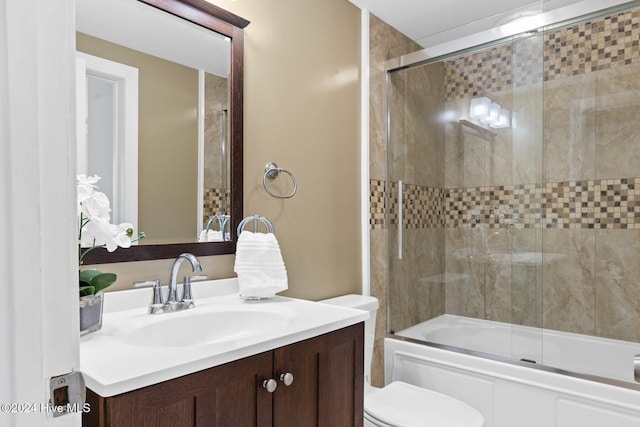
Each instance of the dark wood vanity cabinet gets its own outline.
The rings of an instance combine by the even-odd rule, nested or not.
[[[363,423],[363,322],[336,331],[243,359],[106,399],[87,389],[87,400],[91,405],[91,411],[83,414],[83,427],[117,427],[173,427],[190,426],[223,427],[281,427],[285,426],[298,427],[361,427]],[[271,394],[263,386],[264,380],[275,379],[278,387]],[[288,373],[293,376],[293,383],[287,387],[280,377]]]

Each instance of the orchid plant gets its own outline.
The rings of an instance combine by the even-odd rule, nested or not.
[[[131,247],[133,230],[132,225],[128,223],[123,223],[118,225],[110,223],[110,206],[108,197],[102,192],[97,191],[98,186],[96,184],[100,178],[96,175],[88,177],[84,175],[77,175],[77,214],[79,223],[78,244],[78,265],[82,265],[84,256],[95,248],[104,247],[110,252],[115,251],[118,247],[127,248]],[[103,273],[99,270],[92,269],[79,272],[79,286],[80,296],[93,295],[103,290],[115,282],[117,276],[112,273]],[[143,238],[145,233],[140,233],[139,238]]]

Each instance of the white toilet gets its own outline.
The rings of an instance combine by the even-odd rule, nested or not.
[[[365,323],[365,354],[364,427],[422,427],[426,426],[443,427],[484,427],[485,423],[483,416],[476,410],[465,403],[446,395],[399,381],[393,382],[382,388],[372,387],[369,383],[374,342],[376,313],[378,308],[378,300],[373,297],[358,295],[346,295],[321,301],[319,302],[366,310],[370,312],[370,317]]]

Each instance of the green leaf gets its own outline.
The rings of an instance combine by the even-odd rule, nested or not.
[[[82,282],[90,284],[93,278],[101,274],[102,274],[102,272],[96,269],[87,269],[89,270],[84,270],[79,272],[79,278],[80,282]]]
[[[79,295],[80,297],[84,296],[91,295],[95,294],[95,288],[92,286],[83,286],[81,285],[79,289]]]
[[[117,278],[117,275],[113,273],[101,273],[91,278],[91,284],[95,289],[95,293],[99,292],[106,288],[115,282]]]

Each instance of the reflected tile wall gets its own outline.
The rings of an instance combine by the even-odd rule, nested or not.
[[[229,212],[230,200],[230,193],[228,189],[216,188],[210,188],[204,187],[203,208],[203,227],[205,227],[211,216],[223,214],[227,214]]]

